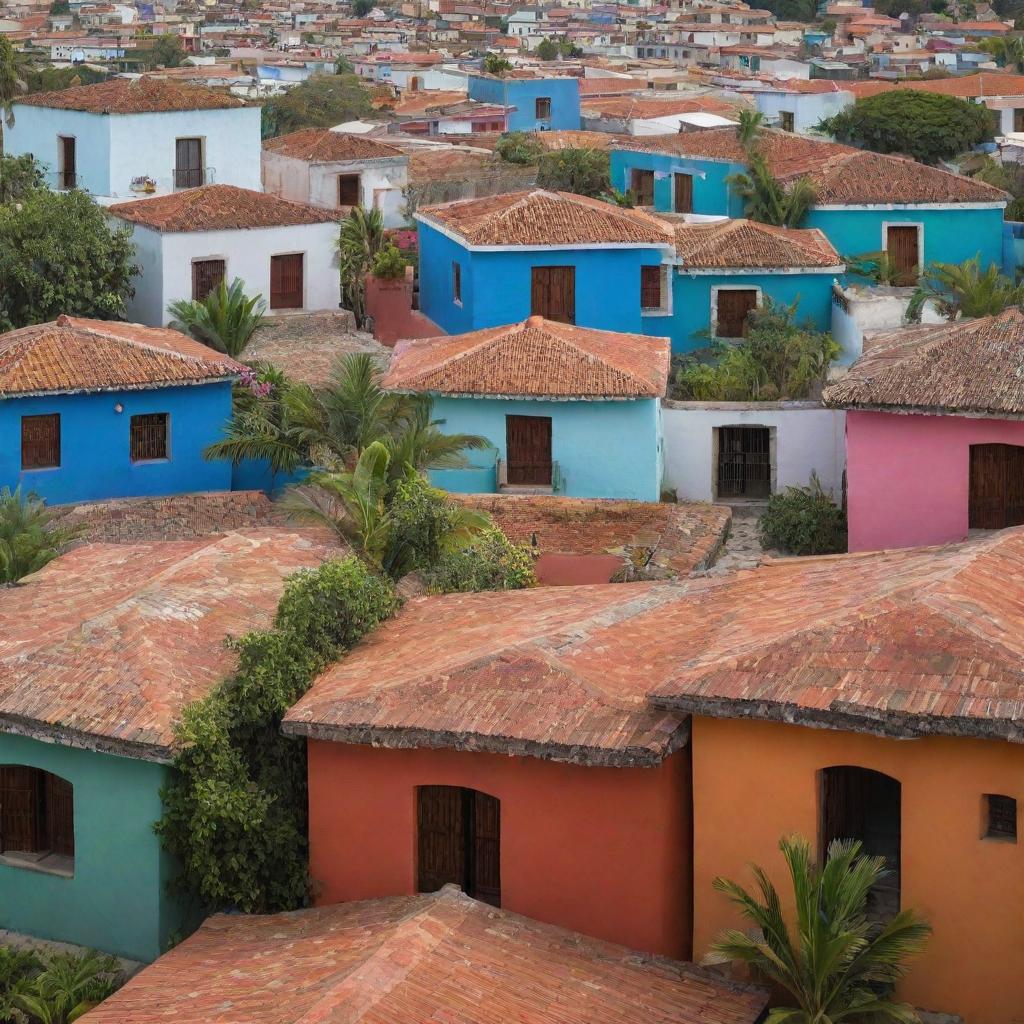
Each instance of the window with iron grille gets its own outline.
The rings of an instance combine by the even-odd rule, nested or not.
[[[338,198],[339,206],[348,207],[360,205],[360,174],[345,174],[338,177]]]
[[[23,416],[21,422],[22,431],[21,444],[21,468],[27,470],[59,467],[61,456],[60,431],[60,414],[47,414],[44,415]]]
[[[452,282],[453,298],[455,302],[461,302],[462,297],[461,290],[461,265],[457,262],[453,262],[452,267]]]
[[[986,809],[986,817],[984,837],[1008,840],[1016,842],[1017,836],[1017,799],[1008,796],[988,793],[985,797]]]
[[[168,436],[169,414],[159,413],[132,416],[130,425],[131,439],[131,462],[163,460],[168,458]]]
[[[19,855],[36,862],[48,854],[74,857],[73,788],[70,782],[37,768],[21,765],[0,765],[0,854]]]
[[[218,289],[226,274],[226,262],[221,259],[211,259],[207,260],[197,260],[192,262],[192,297],[194,301],[201,302],[205,300],[210,293]]]
[[[550,97],[537,97],[535,101],[535,118],[541,120],[548,120],[551,116],[551,101]]]
[[[642,266],[641,271],[641,307],[646,310],[662,308],[662,272],[660,266]]]

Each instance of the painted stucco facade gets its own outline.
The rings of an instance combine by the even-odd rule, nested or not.
[[[780,838],[796,832],[816,843],[819,825],[819,771],[830,766],[856,766],[887,774],[901,785],[901,907],[917,910],[934,928],[925,950],[898,988],[898,996],[919,1007],[952,1013],[973,1024],[1016,1024],[1024,1001],[1024,981],[1019,954],[1024,925],[1024,844],[981,838],[984,794],[1004,794],[1023,800],[1024,752],[1019,745],[993,740],[941,737],[908,740],[766,722],[695,717],[692,721],[694,856],[694,958],[700,960],[723,927],[746,927],[726,898],[712,889],[713,878],[719,875],[751,885],[750,863],[761,865],[788,901],[791,889],[778,845]]]
[[[0,854],[0,900],[2,927],[40,937],[76,944],[136,960],[149,961],[159,956],[185,920],[183,910],[166,892],[174,867],[152,828],[163,812],[158,791],[166,784],[170,769],[162,765],[3,733],[0,737],[0,764],[30,766],[56,775],[73,785],[74,855],[73,876],[26,866]]]
[[[433,414],[443,432],[476,434],[486,437],[497,451],[467,453],[476,469],[447,471],[434,477],[436,483],[452,491],[475,493],[494,479],[494,458],[506,461],[506,416],[545,416],[551,418],[551,452],[558,493],[581,498],[615,498],[656,501],[660,498],[662,471],[661,413],[657,399],[606,401],[559,401],[434,397]]]
[[[941,543],[963,539],[968,531],[970,445],[993,443],[1024,445],[1024,422],[950,416],[907,415],[849,410],[846,419],[849,551],[858,551]]]
[[[638,949],[685,959],[690,951],[690,878],[689,761],[684,750],[655,768],[588,767],[499,754],[431,749],[392,750],[311,740],[308,744],[311,864],[319,905],[416,892],[416,795],[419,785],[450,785],[478,790],[500,800],[500,871],[502,908]]]
[[[576,78],[560,77],[529,79],[505,78],[470,74],[467,82],[469,99],[490,104],[498,104],[513,108],[508,115],[508,131],[577,130],[581,127],[579,84]],[[550,116],[543,117],[538,109],[537,100],[550,99]]]
[[[222,183],[260,190],[260,109],[255,107],[154,112],[112,115],[20,104],[15,104],[15,125],[4,132],[4,151],[10,155],[31,154],[44,166],[49,186],[57,188],[59,136],[75,138],[77,186],[99,197],[130,199],[137,197],[131,188],[132,180],[146,175],[155,181],[157,195],[173,192],[177,138],[200,138],[207,183]]]
[[[231,414],[231,381],[221,381],[202,385],[11,398],[0,402],[0,488],[21,486],[54,504],[134,496],[150,496],[231,489],[231,466],[228,461],[206,461],[202,451],[219,437]],[[56,468],[21,470],[21,420],[22,416],[60,414],[60,466]],[[130,441],[131,416],[166,412],[169,417],[169,458],[132,463]]]
[[[693,177],[693,214],[739,217],[743,216],[743,204],[741,199],[727,183],[727,178],[744,170],[744,165],[711,160],[704,160],[658,153],[612,150],[610,157],[610,174],[612,185],[621,192],[628,192],[631,187],[631,173],[633,169],[654,171],[654,210],[661,212],[674,212],[674,174],[686,174]]]

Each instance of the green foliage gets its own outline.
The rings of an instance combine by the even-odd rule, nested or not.
[[[816,474],[812,473],[808,487],[787,487],[784,492],[772,495],[758,525],[762,543],[765,548],[776,548],[793,555],[813,555],[845,552],[847,547],[847,531],[846,516],[823,488]]]
[[[712,345],[710,363],[691,355],[680,358],[672,397],[685,400],[715,400],[764,401],[807,398],[820,389],[826,378],[829,366],[841,350],[830,334],[817,331],[811,323],[798,324],[796,320],[796,302],[789,306],[772,303],[767,297],[763,306],[748,313],[747,334],[738,343],[716,340]]]
[[[979,48],[992,55],[999,66],[1009,68],[1018,73],[1024,72],[1024,39],[1018,36],[1007,36],[982,39],[979,43]]]
[[[329,128],[338,124],[367,117],[373,113],[370,93],[358,76],[348,73],[336,74],[316,74],[282,94],[269,99],[262,107],[262,133],[264,138],[273,137],[306,128]]]
[[[556,42],[546,36],[534,50],[534,54],[538,60],[546,62],[553,61],[557,59],[559,55],[559,48]]]
[[[1024,221],[1024,166],[1015,162],[1002,163],[986,155],[981,165],[972,177],[1004,190],[1013,197],[1004,210],[1004,219],[1010,221]]]
[[[933,263],[927,267],[908,307],[907,316],[909,320],[918,320],[925,301],[933,300],[942,315],[951,321],[961,317],[968,319],[998,314],[1009,307],[1024,305],[1024,282],[1018,283],[1003,275],[996,264],[989,264],[982,271],[980,253],[973,258],[960,264]]]
[[[374,255],[371,270],[375,277],[386,280],[392,280],[404,278],[406,269],[408,265],[400,250],[392,243],[388,242]]]
[[[816,200],[816,192],[809,178],[800,178],[786,189],[770,172],[767,162],[760,153],[753,151],[748,158],[748,167],[746,171],[728,176],[727,181],[745,201],[745,216],[761,223],[784,227],[796,228],[801,225]]]
[[[271,629],[250,633],[231,643],[239,658],[236,672],[207,698],[186,708],[178,731],[179,747],[174,778],[162,792],[164,814],[156,829],[165,847],[183,867],[174,887],[196,898],[206,909],[264,913],[294,909],[307,903],[309,892],[305,745],[280,735],[283,713],[302,696],[318,673],[389,616],[398,607],[392,586],[358,559],[351,557],[297,573],[288,580]]]
[[[34,1024],[71,1024],[112,994],[123,981],[118,963],[114,957],[93,952],[87,952],[81,955],[64,953],[47,956],[43,961],[42,969],[16,997],[16,1004]]]
[[[236,277],[229,287],[223,279],[202,301],[180,300],[170,305],[168,311],[172,317],[171,328],[190,335],[219,352],[236,358],[242,353],[254,332],[262,325],[267,307],[261,294],[248,298],[244,292],[244,282]]]
[[[859,100],[833,117],[823,120],[816,128],[842,142],[855,144],[880,153],[900,153],[928,164],[951,158],[993,138],[995,123],[994,114],[985,107],[956,97],[910,89],[898,89]]]
[[[134,292],[130,279],[140,269],[132,263],[134,254],[130,227],[112,228],[101,208],[82,191],[54,192],[43,189],[27,192],[18,204],[0,205],[0,331],[53,320],[60,314],[107,319],[124,318],[126,301]]]
[[[19,75],[14,48],[6,35],[0,33],[0,114],[4,120],[0,126],[0,141],[2,141],[2,128],[4,123],[8,128],[13,127],[15,120],[12,106],[20,93],[24,91],[25,85]]]
[[[24,80],[27,94],[31,94],[39,92],[58,91],[74,86],[93,84],[106,80],[107,76],[105,72],[87,65],[56,67],[48,65],[39,67],[31,65],[24,70]]]
[[[509,163],[520,165],[530,165],[538,163],[544,151],[544,147],[536,137],[534,133],[516,131],[504,134],[496,142],[495,151],[501,159]]]
[[[497,54],[489,53],[484,56],[481,66],[481,69],[484,73],[497,76],[502,76],[513,68],[511,62]]]
[[[20,485],[12,492],[7,486],[0,490],[0,585],[13,583],[42,568],[60,553],[62,548],[78,535],[79,529],[58,527],[55,523],[56,514],[45,506],[45,502],[32,492],[23,496]]]
[[[537,181],[539,187],[550,190],[568,192],[596,198],[602,197],[611,190],[610,175],[610,158],[607,152],[595,149],[573,147],[546,153],[539,158]]]
[[[0,155],[0,204],[8,204],[20,201],[26,194],[35,189],[43,188],[45,183],[42,169],[30,153],[17,156]]]
[[[781,840],[780,847],[787,864],[795,903],[795,935],[782,912],[783,900],[762,868],[753,867],[758,890],[754,895],[735,882],[719,877],[713,883],[753,926],[750,932],[727,928],[712,947],[712,959],[720,963],[739,962],[786,993],[790,1001],[769,1011],[766,1024],[820,1024],[847,1020],[916,1024],[918,1017],[910,1006],[890,1000],[896,982],[906,973],[906,960],[921,951],[932,929],[912,911],[906,909],[884,924],[873,923],[867,916],[868,894],[885,873],[884,858],[863,855],[860,842],[836,841],[829,846],[825,867],[819,867],[806,840],[796,836]]]
[[[352,311],[358,327],[363,327],[365,323],[365,278],[372,268],[378,254],[386,244],[382,212],[378,209],[367,210],[356,206],[342,223],[338,246],[339,263],[344,305]]]
[[[352,7],[352,13],[355,18],[364,18],[374,8],[375,4],[374,0],[353,0]]]
[[[48,11],[52,15],[63,15],[70,14],[71,10],[69,0],[53,0]]]
[[[442,555],[427,575],[428,588],[434,593],[469,592],[522,589],[534,586],[536,582],[532,555],[527,548],[515,544],[499,529],[491,527],[485,529],[466,546]]]
[[[739,112],[737,119],[737,127],[736,131],[737,139],[748,155],[755,149],[763,126],[764,116],[762,112],[750,109],[744,109]]]
[[[893,286],[914,283],[907,278],[912,273],[898,268],[886,249],[843,258],[848,273],[866,279],[877,285]]]
[[[173,33],[165,33],[155,37],[150,56],[150,60],[153,66],[172,68],[180,66],[184,62],[186,55],[180,37]]]
[[[354,74],[352,63],[342,56],[338,56],[335,62],[334,73],[337,75]]]

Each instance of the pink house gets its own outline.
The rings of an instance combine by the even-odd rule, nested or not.
[[[995,529],[1024,523],[1024,313],[1015,307],[995,316],[945,325],[908,328],[877,338],[844,378],[825,389],[824,404],[847,409],[847,498],[850,552],[941,543],[963,539],[971,529]]]

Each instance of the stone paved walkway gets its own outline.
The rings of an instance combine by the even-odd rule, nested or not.
[[[762,549],[757,528],[758,521],[767,506],[763,503],[732,505],[733,516],[730,533],[723,549],[713,566],[709,571],[708,575],[722,575],[739,569],[754,568],[765,555],[778,556],[779,552],[770,550],[766,551]]]

